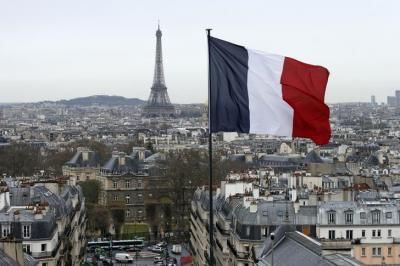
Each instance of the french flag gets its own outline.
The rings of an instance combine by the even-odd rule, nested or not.
[[[331,134],[329,119],[330,109],[324,102],[325,92],[330,71],[323,67],[304,63],[288,57],[253,50],[209,36],[208,41],[209,48],[210,96],[210,132],[230,132],[268,134],[272,135],[311,138],[317,145],[328,144]]]

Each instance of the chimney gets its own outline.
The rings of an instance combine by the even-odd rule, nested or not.
[[[6,207],[10,206],[10,194],[8,190],[4,190],[6,191],[0,192],[0,210],[4,209]]]
[[[88,150],[84,150],[83,152],[82,150],[82,160],[84,161],[88,161],[89,159],[89,151]]]
[[[246,153],[245,156],[245,162],[247,163],[251,163],[253,161],[253,157],[251,153]]]
[[[257,187],[253,187],[253,197],[256,199],[258,199],[260,195],[259,194],[259,188]]]
[[[14,261],[16,262],[18,266],[23,266],[24,264],[24,256],[22,244],[22,241],[18,240],[14,240],[7,239],[3,240],[0,240],[0,249],[9,257]]]
[[[143,161],[145,158],[145,151],[146,150],[142,149],[138,151],[138,156],[140,161]]]
[[[257,202],[252,202],[250,205],[250,210],[249,208],[250,213],[256,213],[257,211]]]

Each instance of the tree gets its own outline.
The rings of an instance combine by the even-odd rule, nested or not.
[[[88,212],[88,227],[93,231],[100,230],[101,234],[102,235],[106,235],[108,232],[109,227],[111,223],[111,219],[110,210],[107,208],[103,206],[94,205],[92,204],[88,204],[92,206],[89,208],[87,208]]]
[[[88,181],[79,182],[80,187],[81,186],[84,197],[85,195],[85,200],[86,204],[97,204],[100,193],[101,188],[101,184],[100,181],[96,180],[86,180]]]
[[[115,229],[116,237],[118,238],[120,234],[121,228],[125,221],[125,213],[124,209],[120,208],[116,208],[111,210],[111,214],[113,221],[113,222]]]
[[[208,153],[203,151],[191,150],[185,150],[177,153],[169,152],[167,159],[164,163],[165,171],[172,190],[172,199],[175,206],[174,210],[178,228],[184,228],[185,226],[183,218],[189,210],[190,202],[195,189],[204,185],[208,186],[209,178],[209,168]],[[220,156],[217,152],[213,157],[213,176],[214,186],[219,184],[226,176],[230,171],[243,171],[249,167],[244,162],[222,161]]]
[[[54,173],[53,174],[60,176],[62,175],[62,166],[70,159],[71,159],[74,153],[71,149],[66,149],[66,150],[59,152],[53,151],[48,153],[46,157],[44,159],[43,166],[43,170],[46,170],[53,169]]]
[[[40,152],[40,149],[27,144],[19,143],[14,143],[9,146],[0,149],[0,170],[2,175],[4,173],[11,176],[27,176],[32,175],[36,173],[43,168],[43,163],[44,159]]]

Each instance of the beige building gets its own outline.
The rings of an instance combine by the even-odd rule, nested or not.
[[[97,174],[100,168],[100,163],[98,157],[95,152],[87,148],[79,147],[77,151],[73,158],[64,164],[62,168],[63,176],[69,177],[69,185],[75,185],[81,181],[92,180],[96,179]]]
[[[330,202],[322,203],[319,207],[318,215],[317,234],[322,243],[324,249],[323,254],[338,252],[348,255],[367,265],[400,265],[400,241],[399,204],[395,201],[383,201],[343,202]]]

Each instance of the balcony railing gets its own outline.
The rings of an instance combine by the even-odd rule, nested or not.
[[[321,239],[322,249],[329,250],[346,250],[351,249],[352,245],[352,240],[348,239]]]
[[[61,241],[59,241],[57,245],[53,250],[53,251],[34,252],[31,252],[30,255],[31,255],[35,258],[40,258],[51,257],[55,257],[61,245]]]
[[[231,240],[227,240],[227,245],[232,253],[233,254],[234,254],[236,258],[243,259],[248,259],[250,255],[250,253],[248,252],[238,252],[230,241]]]
[[[229,232],[226,230],[222,228],[221,227],[217,222],[215,225],[215,226],[222,235],[229,235]]]

